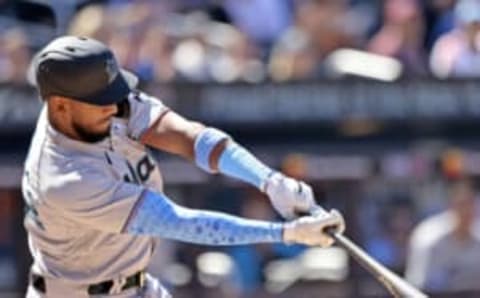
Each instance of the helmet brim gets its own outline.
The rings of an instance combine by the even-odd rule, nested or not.
[[[137,76],[131,72],[125,69],[121,68],[119,73],[112,83],[108,85],[105,89],[95,94],[90,95],[85,98],[78,98],[78,100],[91,104],[103,106],[104,105],[116,104],[121,102],[126,99],[129,93],[137,87],[139,81]]]
[[[75,99],[84,102],[96,105],[107,105],[114,104],[120,102],[126,98],[131,91],[137,88],[139,81],[138,77],[133,73],[123,68],[121,68],[116,78],[103,90],[95,94],[89,96],[85,98],[73,98]],[[30,85],[34,87],[38,88],[36,76],[37,60],[34,56],[31,62],[27,71],[27,80]]]

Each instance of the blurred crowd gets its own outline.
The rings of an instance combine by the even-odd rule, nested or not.
[[[123,66],[136,72],[145,81],[167,82],[176,81],[199,82],[259,82],[267,80],[280,81],[343,77],[351,75],[391,81],[403,77],[434,76],[440,78],[468,78],[480,76],[480,0],[470,0],[260,0],[238,1],[233,0],[129,1],[116,0],[104,1],[72,1],[56,1],[50,16],[54,21],[46,22],[46,17],[28,17],[40,22],[57,24],[55,34],[74,34],[94,37],[110,45]],[[25,79],[25,73],[30,56],[42,45],[39,36],[10,23],[1,30],[0,55],[0,81],[23,83]],[[1,9],[4,1],[0,1],[0,15],[18,16],[14,9]]]

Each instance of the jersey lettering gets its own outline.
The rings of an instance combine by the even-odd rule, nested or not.
[[[144,182],[148,179],[152,171],[154,170],[155,166],[147,155],[145,155],[139,162],[136,167],[137,173],[141,181]]]
[[[132,182],[138,184],[140,184],[148,180],[151,174],[155,168],[154,164],[146,154],[136,165],[134,168],[129,161],[126,161],[127,166],[129,170],[129,174],[124,175],[124,181],[131,183]]]

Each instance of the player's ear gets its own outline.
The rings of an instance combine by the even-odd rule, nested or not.
[[[49,97],[48,102],[49,106],[56,112],[64,113],[65,112],[70,108],[70,103],[68,99],[61,96],[60,96],[53,95]]]

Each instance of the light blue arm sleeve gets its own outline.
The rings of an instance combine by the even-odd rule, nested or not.
[[[220,156],[218,163],[218,168],[219,172],[226,175],[243,181],[257,187],[260,191],[264,191],[264,185],[267,179],[274,171],[260,161],[250,152],[242,146],[232,140],[230,140]],[[227,134],[220,130],[213,128],[207,128],[200,133],[196,138],[194,147],[196,164],[201,168],[208,172],[213,172],[209,165],[209,161],[211,153],[220,142],[226,139],[231,139]]]
[[[147,190],[143,193],[125,226],[124,232],[131,234],[156,236],[166,238],[187,242],[208,245],[234,245],[258,243],[273,242],[282,242],[283,224],[273,222],[254,220],[233,216],[218,212],[190,209],[178,205],[169,200],[165,195]]]
[[[264,191],[266,180],[274,171],[261,162],[251,153],[242,146],[232,141],[228,143],[221,155],[218,162],[218,167],[220,172],[227,175],[241,180],[257,187],[260,191]]]

